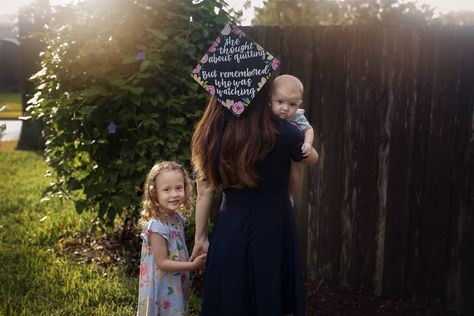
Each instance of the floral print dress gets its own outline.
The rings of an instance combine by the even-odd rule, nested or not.
[[[149,242],[149,237],[151,233],[158,233],[166,239],[167,245],[168,259],[175,261],[188,261],[189,257],[188,251],[185,243],[184,230],[184,220],[177,212],[178,224],[176,225],[157,219],[151,219],[144,227],[140,235],[143,241],[141,252],[140,266],[138,307],[137,316],[161,316],[170,315],[174,316],[185,315],[185,310],[186,302],[189,292],[189,272],[165,272],[160,270],[157,265],[153,256]]]

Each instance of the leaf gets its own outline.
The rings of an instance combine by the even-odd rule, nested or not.
[[[141,104],[141,97],[136,95],[132,95],[131,97],[130,95],[130,100],[136,105],[140,106]]]
[[[127,56],[122,60],[122,64],[124,65],[133,63],[137,62],[136,57],[134,56]]]
[[[143,93],[144,92],[144,88],[140,86],[136,87],[132,86],[131,88],[130,86],[130,91],[135,94],[139,95]]]
[[[82,108],[81,106],[80,113],[86,116],[88,116],[93,112],[95,108],[92,106],[83,106]]]
[[[73,191],[77,190],[82,189],[82,183],[81,185],[80,181],[73,177],[70,177],[67,182],[67,188],[69,191]]]
[[[75,208],[77,213],[80,214],[86,209],[87,205],[87,201],[85,200],[79,200],[75,202]]]
[[[158,39],[163,40],[164,40],[168,39],[168,36],[164,33],[158,30],[150,28],[147,28],[147,32],[148,31],[158,38]]]
[[[110,83],[115,86],[122,86],[126,84],[126,81],[122,79],[117,79],[110,82]]]
[[[92,85],[92,86],[85,90],[84,89],[84,94],[86,97],[103,96],[108,96],[109,94],[109,92],[104,88],[100,86],[94,85]]]
[[[144,71],[148,69],[152,64],[153,63],[148,60],[144,60],[141,64],[140,67],[140,71]]]

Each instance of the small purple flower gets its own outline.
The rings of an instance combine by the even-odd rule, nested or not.
[[[137,61],[142,61],[146,59],[146,52],[140,51],[141,52],[137,52],[135,57]]]
[[[107,127],[109,135],[110,134],[115,134],[116,132],[117,126],[112,122],[110,122]]]

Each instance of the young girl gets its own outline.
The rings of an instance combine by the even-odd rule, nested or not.
[[[191,205],[192,187],[188,174],[184,168],[176,162],[164,161],[155,164],[148,173],[144,186],[140,224],[144,225],[140,236],[143,240],[141,255],[139,283],[138,316],[145,315],[184,315],[189,286],[189,271],[203,268],[206,260],[206,255],[198,256],[190,263],[184,235],[184,220],[178,211],[186,216]]]

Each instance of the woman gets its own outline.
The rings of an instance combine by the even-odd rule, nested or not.
[[[223,198],[217,222],[214,229],[207,259],[202,315],[231,316],[255,315],[270,316],[292,315],[297,316],[305,314],[302,268],[299,256],[294,220],[288,194],[288,180],[291,160],[312,164],[317,162],[319,156],[313,147],[307,157],[302,157],[301,150],[303,136],[296,127],[274,115],[269,107],[268,90],[264,87],[240,117],[236,117],[213,98],[208,105],[202,118],[195,130],[192,141],[192,161],[198,177],[197,185],[195,245],[190,259],[208,251],[207,225],[212,197],[212,190],[217,187],[223,187]]]

